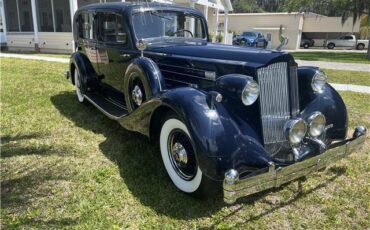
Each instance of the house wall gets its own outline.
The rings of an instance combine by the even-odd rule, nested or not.
[[[299,13],[278,13],[274,14],[260,13],[254,14],[229,14],[229,24],[228,29],[233,32],[240,33],[247,30],[257,30],[263,33],[266,38],[269,32],[272,36],[271,47],[276,48],[280,44],[279,35],[279,28],[281,24],[284,27],[283,34],[289,38],[289,42],[285,47],[285,49],[294,49],[298,48],[298,44],[299,34],[303,31],[300,31],[300,24],[302,24],[302,20],[303,14]],[[224,22],[224,15],[220,15],[220,22]]]

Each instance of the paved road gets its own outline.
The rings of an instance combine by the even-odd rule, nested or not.
[[[370,87],[368,86],[354,85],[346,84],[342,84],[330,83],[330,85],[334,87],[336,90],[343,91],[348,91],[364,93],[369,93],[370,95]]]
[[[303,49],[289,50],[285,50],[290,53],[295,52],[308,52],[306,53],[313,52],[328,52],[347,53],[367,53],[367,49],[362,50],[350,49],[331,49],[333,50],[328,49],[316,48],[312,48],[308,49]]]
[[[0,53],[0,57],[18,58],[24,59],[39,60],[55,62],[68,63],[69,63],[69,59],[68,58],[64,58],[52,57],[42,56],[26,54],[18,54],[4,53]]]
[[[354,63],[333,62],[316,61],[312,61],[296,60],[299,66],[316,66],[321,68],[330,69],[340,70],[359,71],[370,72],[370,64]]]
[[[360,71],[366,71],[370,72],[370,65],[366,64],[344,63],[331,62],[331,63],[327,62],[309,61],[297,61],[299,65],[314,66],[319,66],[320,68],[324,68],[337,67],[334,69],[348,68],[345,70],[352,70],[354,69]],[[32,55],[18,54],[0,53],[0,57],[4,57],[17,58],[26,59],[39,60],[55,62],[68,63],[69,59],[65,58],[61,58],[51,57]],[[340,90],[358,92],[366,93],[370,93],[370,87],[366,86],[351,85],[343,84],[331,84],[335,89]]]

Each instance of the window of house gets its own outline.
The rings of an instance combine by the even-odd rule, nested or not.
[[[54,0],[54,8],[55,28],[56,26],[55,31],[58,32],[71,32],[71,19],[69,1],[67,0]]]
[[[40,32],[71,32],[71,19],[69,1],[67,0],[37,0],[38,22]]]
[[[123,24],[123,20],[122,16],[112,13],[99,13],[99,40],[101,41],[108,42],[125,44],[127,41],[127,34]]]
[[[32,12],[31,5],[31,0],[4,0],[5,10],[5,14],[6,18],[7,28],[9,32],[32,32],[33,30]]]

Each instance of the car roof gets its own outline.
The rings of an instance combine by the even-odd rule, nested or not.
[[[198,15],[203,17],[203,16],[202,12],[196,9],[189,7],[181,6],[174,4],[168,4],[152,2],[148,3],[143,3],[145,2],[139,3],[119,2],[115,2],[113,3],[96,3],[87,5],[82,7],[78,9],[78,12],[82,11],[95,10],[108,10],[121,11],[122,13],[135,11],[150,10],[163,10],[161,11],[169,10],[186,12],[192,14]]]

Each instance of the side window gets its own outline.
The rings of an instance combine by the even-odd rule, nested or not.
[[[345,36],[344,39],[347,40],[352,40],[353,39],[352,36]]]
[[[126,44],[127,42],[127,33],[123,23],[123,17],[117,14],[111,13],[100,13],[99,16],[99,36],[98,38],[100,41],[112,43]]]
[[[83,39],[94,39],[95,37],[94,33],[93,18],[93,14],[91,13],[83,13],[79,15],[78,21],[79,33],[79,37]]]

